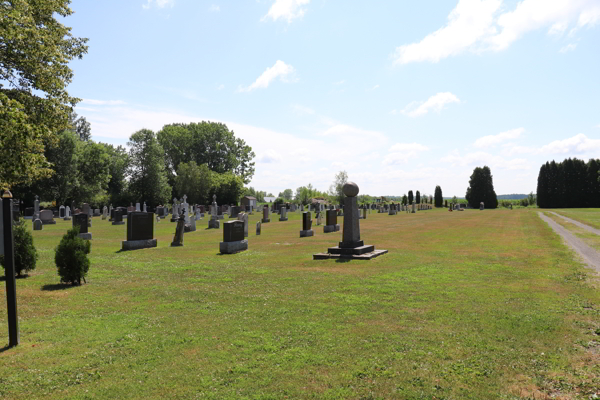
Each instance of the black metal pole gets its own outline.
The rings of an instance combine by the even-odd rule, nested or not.
[[[8,314],[9,340],[9,347],[13,347],[19,345],[19,336],[16,291],[16,285],[14,261],[14,246],[13,229],[12,206],[12,196],[9,191],[5,191],[2,197],[3,217],[4,255],[5,276],[7,300]]]

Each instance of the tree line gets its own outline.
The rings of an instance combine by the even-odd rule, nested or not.
[[[537,203],[540,208],[565,208],[600,207],[600,183],[599,178],[600,166],[600,159],[591,159],[586,163],[582,160],[575,158],[568,158],[563,161],[558,163],[554,161],[547,162],[541,166],[538,177],[537,192]]]

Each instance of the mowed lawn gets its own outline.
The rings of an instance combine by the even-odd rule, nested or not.
[[[126,229],[94,217],[91,266],[87,284],[80,287],[61,286],[53,262],[54,248],[70,224],[63,221],[33,233],[40,256],[37,269],[29,277],[17,280],[21,346],[0,352],[0,398],[7,399],[387,399],[451,399],[588,398],[600,388],[600,295],[595,277],[576,260],[558,236],[531,210],[470,210],[452,213],[444,209],[392,216],[372,213],[360,225],[364,241],[390,253],[370,261],[312,261],[312,254],[323,251],[340,241],[340,233],[323,234],[322,227],[314,227],[316,237],[299,239],[300,214],[291,213],[289,222],[280,222],[275,214],[255,237],[256,214],[250,217],[249,251],[234,255],[217,255],[223,230],[205,230],[207,220],[198,221],[198,232],[186,234],[184,248],[169,248],[176,225],[165,220],[155,226],[158,248],[119,253]],[[0,302],[0,346],[8,341],[4,284]]]
[[[600,235],[589,231],[566,220],[550,212],[546,211],[544,214],[571,232],[589,246],[600,252]],[[571,216],[574,215],[580,216],[578,213],[572,213],[568,214],[563,212],[564,208],[559,210],[551,210],[592,227],[593,227],[590,222],[597,218],[600,222],[600,209],[589,209],[585,212],[580,214],[586,217],[576,219]]]
[[[600,208],[582,208],[580,209],[574,208],[572,209],[553,209],[552,211],[556,212],[570,218],[600,230]]]

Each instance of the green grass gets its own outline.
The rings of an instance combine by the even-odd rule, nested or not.
[[[545,212],[545,215],[552,219],[556,222],[561,225],[589,246],[600,252],[600,236],[595,233],[589,231],[559,217],[549,212]]]
[[[553,209],[552,211],[556,212],[565,216],[583,223],[600,230],[600,208],[572,208],[570,209]]]
[[[62,221],[33,233],[40,257],[37,269],[28,277],[17,281],[21,339],[21,346],[0,352],[0,399],[109,399],[118,398],[163,399],[495,399],[542,398],[547,395],[587,399],[600,385],[599,355],[600,295],[588,270],[574,260],[571,252],[533,210],[470,210],[450,213],[443,209],[393,216],[372,213],[360,224],[364,242],[390,253],[367,262],[312,261],[312,254],[323,251],[340,241],[340,233],[323,234],[322,227],[314,227],[316,237],[299,239],[300,214],[289,213],[290,222],[279,222],[275,214],[258,237],[254,234],[258,213],[250,217],[249,251],[233,255],[217,255],[223,230],[204,230],[208,220],[198,221],[198,232],[186,234],[184,248],[169,248],[176,224],[164,220],[154,228],[159,248],[118,253],[126,229],[94,217],[90,275],[82,287],[61,287],[53,261],[54,249],[69,224]],[[0,332],[7,333],[5,293],[1,290]]]

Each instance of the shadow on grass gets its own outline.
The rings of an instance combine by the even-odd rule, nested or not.
[[[337,258],[335,262],[338,263],[347,263],[352,261],[352,259],[350,258]]]
[[[6,351],[7,351],[12,348],[11,346],[7,345],[1,348],[0,349],[0,354]]]
[[[69,289],[72,288],[77,287],[80,285],[75,285],[64,283],[60,283],[56,284],[47,284],[42,286],[41,290],[46,291],[52,291]]]
[[[24,279],[30,277],[30,275],[28,274],[24,274],[20,275],[16,275],[15,278],[18,279]],[[2,282],[6,281],[6,276],[2,276],[1,278],[0,276],[0,282]]]

